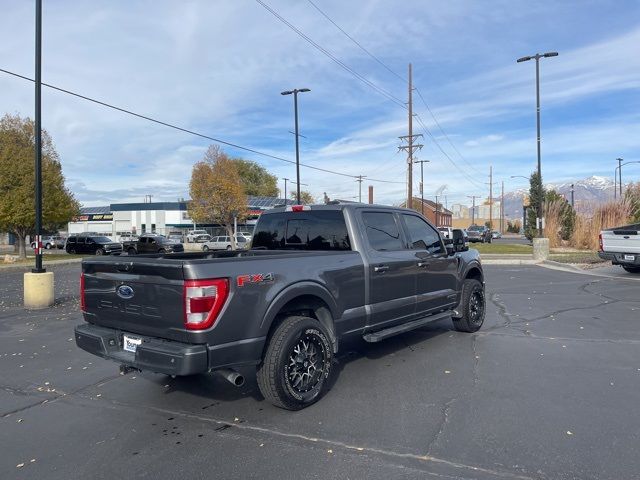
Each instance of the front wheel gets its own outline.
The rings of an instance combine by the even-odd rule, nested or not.
[[[230,245],[226,247],[227,252],[228,251],[232,250],[232,248]]]
[[[99,248],[95,251],[95,255],[100,256],[104,254],[105,253],[103,249]]]
[[[484,322],[486,309],[485,294],[484,288],[481,282],[475,279],[466,279],[463,284],[461,305],[462,315],[460,318],[453,318],[453,326],[456,331],[471,333],[478,331]]]
[[[209,247],[205,244],[206,245],[203,245],[202,249],[204,252],[208,252],[209,251]]]
[[[136,248],[130,248],[127,250],[127,254],[130,255],[135,255],[137,253],[135,249]]]
[[[48,243],[45,245],[45,249],[49,250],[50,248],[51,250],[51,244]]]
[[[640,273],[640,267],[630,266],[623,265],[622,267],[626,272],[637,274],[635,273]]]
[[[327,332],[319,322],[307,317],[291,316],[284,319],[270,338],[264,358],[257,371],[257,382],[262,395],[275,406],[290,410],[299,410],[316,402],[321,396],[330,376],[332,364],[332,349]]]

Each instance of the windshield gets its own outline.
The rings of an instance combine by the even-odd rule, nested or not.
[[[468,228],[468,231],[480,231],[484,230],[484,227],[478,226],[472,226]]]

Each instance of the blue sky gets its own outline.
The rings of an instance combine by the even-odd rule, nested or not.
[[[505,180],[508,191],[526,183],[508,176],[529,174],[535,166],[535,63],[515,64],[518,57],[555,49],[560,55],[541,61],[543,178],[550,183],[596,175],[613,177],[616,157],[640,161],[640,3],[636,1],[368,1],[313,0],[320,9],[399,76],[405,79],[409,61],[413,64],[415,84],[449,139],[445,138],[418,95],[414,93],[414,109],[451,160],[446,157],[427,134],[417,158],[431,160],[425,167],[425,193],[428,197],[445,184],[449,202],[465,201],[467,195],[487,195],[488,167],[492,164],[496,181]],[[306,87],[313,90],[300,96],[301,162],[344,173],[399,183],[363,182],[363,187],[374,184],[376,201],[398,204],[405,195],[406,155],[397,152],[398,136],[407,134],[407,111],[365,85],[306,42],[254,0],[184,2],[97,0],[89,2],[45,1],[43,16],[43,81],[215,137],[294,160],[292,97],[281,97],[281,90]],[[57,145],[69,185],[84,205],[141,200],[150,193],[155,201],[187,197],[191,168],[211,142],[119,113],[55,91],[43,89],[43,123]],[[264,2],[351,69],[405,103],[408,85],[370,58],[306,1],[264,0]],[[33,2],[0,0],[0,68],[33,77]],[[351,178],[301,168],[301,180],[316,197],[354,198],[359,184]],[[33,84],[0,73],[0,111],[33,116]],[[295,166],[226,147],[228,153],[257,161],[279,177],[295,178]],[[640,179],[640,164],[625,168],[625,178]],[[416,195],[420,168],[414,176]],[[425,133],[416,121],[414,132]]]

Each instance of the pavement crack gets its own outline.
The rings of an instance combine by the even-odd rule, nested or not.
[[[505,321],[504,325],[497,326],[497,328],[510,327],[512,323],[511,318],[512,314],[509,313],[505,304],[497,299],[498,294],[492,293],[490,296],[490,300],[496,307],[501,318]]]
[[[500,478],[520,480],[534,480],[534,478],[507,471],[502,471],[460,463],[428,455],[398,452],[376,447],[358,446],[338,440],[307,436],[302,434],[285,432],[271,428],[254,425],[247,423],[233,423],[234,429],[253,432],[317,444],[323,444],[330,447],[383,456],[398,460],[402,459],[442,465],[468,472],[477,472]],[[211,423],[219,426],[231,424],[228,420],[223,420],[183,411],[178,411],[146,405],[131,404],[112,399],[108,399],[101,399],[115,405],[136,409],[142,408],[164,414],[168,414],[202,422]],[[455,399],[451,399],[445,406],[447,418],[449,414],[448,410]],[[444,421],[440,430],[444,429]]]
[[[472,343],[473,365],[473,383],[475,388],[478,384],[479,380],[478,366],[479,362],[479,356],[477,350],[477,345],[476,345],[478,337],[475,333],[472,337]]]
[[[439,424],[438,430],[429,444],[427,448],[426,456],[430,456],[432,449],[438,441],[443,433],[449,421],[449,416],[451,408],[457,399],[456,398],[452,398],[443,405],[442,412],[442,417]]]

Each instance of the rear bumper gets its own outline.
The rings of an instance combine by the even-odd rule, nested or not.
[[[90,353],[137,369],[178,376],[183,376],[203,373],[221,368],[255,365],[261,360],[265,337],[247,339],[220,345],[190,344],[137,334],[129,334],[134,337],[142,339],[142,343],[137,348],[135,353],[123,350],[123,335],[129,333],[119,330],[86,323],[75,327],[75,339],[78,347]]]
[[[599,251],[598,256],[602,259],[610,261],[615,265],[621,265],[640,266],[640,254],[634,254],[628,253],[628,254],[617,252],[607,252]],[[625,259],[625,256],[629,256],[629,255],[633,256],[633,260]]]

